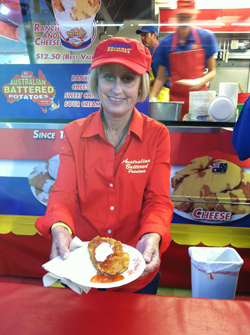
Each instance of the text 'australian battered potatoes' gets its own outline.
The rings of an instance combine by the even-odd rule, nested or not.
[[[88,249],[93,266],[96,268],[98,275],[106,275],[113,276],[121,274],[128,269],[130,258],[128,253],[124,253],[122,243],[114,239],[97,236],[93,240],[88,243]]]
[[[174,190],[171,197],[174,203],[174,207],[179,210],[191,214],[195,208],[201,208],[207,211],[230,212],[236,214],[243,214],[250,213],[250,206],[243,203],[250,203],[250,174],[244,172],[240,167],[233,163],[222,159],[214,160],[208,156],[196,158],[190,162],[192,163],[176,173],[171,180],[171,185]],[[213,163],[226,164],[227,167],[225,172],[213,172]]]

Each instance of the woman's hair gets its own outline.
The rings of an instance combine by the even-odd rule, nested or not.
[[[98,97],[98,78],[102,70],[102,66],[94,68],[90,71],[88,83],[88,91],[93,94],[97,99]],[[138,100],[139,102],[143,102],[147,98],[149,91],[150,86],[149,75],[146,71],[142,76],[141,74],[141,81],[138,94]]]

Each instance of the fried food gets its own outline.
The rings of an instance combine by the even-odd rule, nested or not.
[[[42,171],[36,175],[34,171],[34,175],[33,177],[31,172],[30,176],[29,181],[30,186],[34,186],[34,187],[46,192],[47,193],[48,193],[53,189],[53,185],[55,181],[54,179],[50,177],[49,173],[45,171]]]
[[[171,186],[174,188],[176,188],[181,181],[186,177],[194,173],[196,173],[209,167],[212,163],[212,158],[208,156],[202,156],[204,157],[199,157],[192,160],[191,163],[184,168],[178,171],[175,175],[171,180]]]
[[[195,208],[202,208],[207,211],[213,210],[223,212],[230,212],[236,214],[244,214],[250,212],[250,208],[248,204],[250,201],[250,174],[244,172],[240,167],[233,163],[225,160],[214,160],[207,156],[206,156],[193,159],[190,164],[175,174],[171,180],[171,184],[174,189],[173,193],[171,197],[177,210],[191,214]],[[213,172],[212,167],[214,163],[228,164],[227,165],[226,171],[222,173],[218,172]]]
[[[100,5],[100,1],[98,0],[87,0],[89,1],[76,0],[76,7],[72,7],[72,11],[74,15],[70,14],[72,20],[77,21],[84,20],[93,17],[98,10]]]
[[[60,12],[66,11],[65,10],[65,9],[63,5],[62,6],[62,1],[60,0],[52,0],[52,4],[54,8],[58,10]]]
[[[53,190],[54,184],[57,178],[58,169],[60,164],[59,155],[56,155],[51,158],[45,162],[43,162],[34,168],[28,177],[29,185],[34,188],[35,195],[37,199],[43,203],[47,204],[49,196],[49,193]]]
[[[74,0],[76,1],[70,0],[66,1],[58,0],[52,0],[52,4],[55,12],[56,9],[59,13],[63,13],[67,15],[69,20],[78,21],[85,20],[90,18],[94,16],[99,9],[101,4],[100,0]]]
[[[114,239],[97,236],[93,240],[88,243],[88,249],[91,261],[93,265],[96,269],[98,275],[113,276],[121,274],[128,269],[130,258],[128,253],[124,253],[122,243]],[[109,244],[112,253],[107,256],[102,262],[97,256],[97,249],[102,243]]]

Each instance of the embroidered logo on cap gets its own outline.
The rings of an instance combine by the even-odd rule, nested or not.
[[[128,53],[128,54],[130,53],[132,49],[131,50],[131,45],[127,44],[119,43],[111,43],[108,45],[107,52],[117,52]]]

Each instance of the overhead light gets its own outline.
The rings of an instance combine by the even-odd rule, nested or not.
[[[138,26],[158,26],[161,24],[149,23],[145,23],[141,24],[138,24]]]
[[[209,22],[199,23],[194,22],[192,23],[177,23],[155,24],[138,24],[138,26],[161,26],[159,27],[168,26],[175,26],[173,27],[180,26],[212,26],[225,26],[225,23],[213,23]]]
[[[97,23],[96,26],[101,27],[105,27],[103,26],[107,27],[112,26],[117,26],[121,27],[125,25],[123,24],[114,24],[100,23],[102,24]]]
[[[6,6],[2,4],[0,7],[0,13],[4,15],[8,15],[8,14],[10,11],[10,9],[6,7]]]
[[[232,26],[250,26],[250,22],[244,22],[246,23],[243,22],[241,23],[231,23]]]

